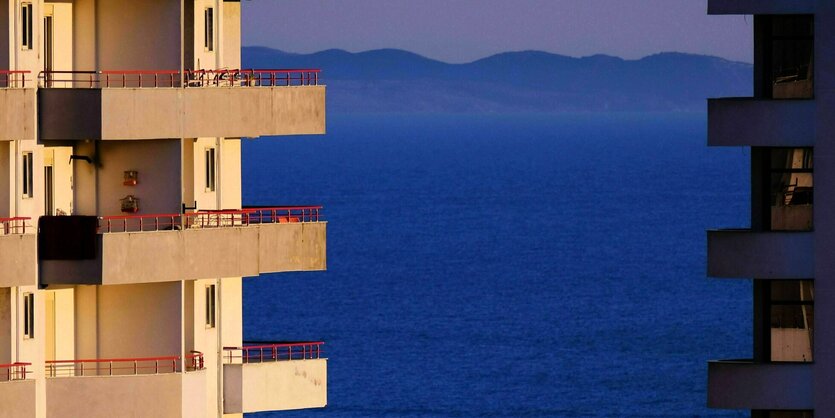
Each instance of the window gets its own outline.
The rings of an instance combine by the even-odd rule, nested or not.
[[[209,328],[214,328],[216,324],[216,286],[214,284],[206,286],[206,326]]]
[[[771,98],[782,99],[813,98],[814,60],[814,18],[810,15],[780,15],[778,16],[764,16],[765,21],[760,30],[764,32],[763,57],[764,79],[769,85],[764,86],[767,94],[771,94]]]
[[[778,231],[807,231],[813,229],[813,148],[775,148],[770,151],[769,161],[770,175],[770,204],[771,230]]]
[[[205,151],[205,191],[210,192],[214,192],[216,188],[216,152],[215,148],[207,148]]]
[[[790,410],[768,411],[758,411],[754,410],[756,411],[752,411],[752,418],[814,418],[814,412],[810,410]]]
[[[33,49],[33,8],[32,3],[21,3],[21,42],[22,48],[30,50]]]
[[[34,293],[24,293],[23,297],[24,305],[24,338],[34,338]]]
[[[769,283],[769,288],[770,342],[770,360],[780,362],[813,362],[814,332],[814,282],[810,280],[776,280]]]
[[[210,7],[205,9],[204,16],[204,21],[205,25],[204,32],[204,45],[206,51],[214,51],[214,9]]]
[[[25,198],[33,198],[33,152],[24,152],[22,158],[22,196]]]

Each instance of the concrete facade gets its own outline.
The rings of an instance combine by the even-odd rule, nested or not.
[[[322,359],[281,362],[272,362],[241,364],[224,364],[224,412],[229,413],[250,413],[267,411],[325,407],[327,403],[327,359]]]
[[[274,135],[325,134],[325,86],[316,79],[285,86],[226,76],[226,84],[194,81],[199,69],[216,74],[241,67],[241,2],[218,0],[0,0],[0,70],[27,71],[24,83],[0,86],[0,417],[241,417],[244,411],[224,411],[227,378],[224,357],[228,351],[243,348],[243,278],[267,273],[326,270],[326,222],[317,215],[276,214],[243,224],[242,180],[242,139]],[[232,394],[248,386],[244,404],[259,411],[320,407],[326,405],[326,360],[281,359],[268,368],[254,367],[230,388]],[[168,86],[155,85],[152,77],[110,86],[106,74],[113,71],[168,75]],[[11,377],[12,363],[26,363],[26,373]],[[107,226],[121,221],[133,227],[114,231]],[[171,218],[181,219],[181,224],[157,224]]]
[[[831,344],[835,335],[835,327],[829,320],[835,313],[835,259],[829,253],[835,242],[835,221],[831,215],[835,204],[835,144],[832,140],[835,124],[830,114],[835,107],[834,37],[835,4],[825,0],[708,0],[709,14],[754,14],[754,98],[710,99],[708,106],[708,144],[712,146],[743,146],[751,149],[751,229],[708,232],[708,275],[714,277],[735,277],[753,279],[752,360],[711,361],[708,366],[708,406],[715,408],[750,410],[752,418],[799,418],[835,416],[835,400],[829,392],[835,383],[835,352]]]

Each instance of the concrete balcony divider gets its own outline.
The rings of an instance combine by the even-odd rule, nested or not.
[[[720,278],[794,279],[809,278],[814,277],[814,241],[812,232],[755,232],[748,230],[717,230],[707,232],[707,254],[708,276]]]
[[[41,140],[132,140],[170,138],[222,137],[253,137],[277,135],[325,134],[325,85],[307,86],[168,88],[69,88],[39,89],[38,95],[40,115],[39,122]]]
[[[708,0],[708,14],[712,15],[733,14],[807,14],[815,12],[815,0],[793,0],[789,1],[781,0]]]
[[[31,140],[35,139],[36,129],[35,131],[36,109],[37,104],[35,88],[0,88],[0,141],[21,140]]]
[[[39,260],[40,284],[119,284],[159,282],[220,277],[255,276],[263,273],[326,270],[326,222],[309,222],[263,224],[214,228],[190,228],[183,230],[167,230],[140,232],[122,232],[104,233],[97,236],[97,257],[89,260]]]
[[[708,146],[753,146],[776,147],[807,147],[814,146],[815,138],[814,122],[816,107],[814,100],[762,100],[749,98],[708,99]]]
[[[813,363],[754,363],[749,360],[732,360],[730,361],[713,361],[708,363],[708,406],[712,408],[733,409],[793,410],[804,410],[813,409]]]
[[[35,234],[11,234],[9,235],[0,235],[0,287],[37,285],[37,239]]]

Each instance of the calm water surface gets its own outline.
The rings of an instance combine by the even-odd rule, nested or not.
[[[327,137],[264,138],[244,143],[244,203],[250,205],[323,204],[328,222],[328,272],[270,275],[244,280],[244,337],[248,340],[325,340],[329,364],[329,408],[262,416],[405,417],[645,417],[745,416],[743,412],[713,411],[705,408],[706,360],[750,356],[751,283],[743,280],[708,280],[705,276],[705,229],[748,226],[748,152],[742,149],[707,149],[704,114],[637,114],[633,115],[485,116],[329,116]]]

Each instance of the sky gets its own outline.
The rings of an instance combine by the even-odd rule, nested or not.
[[[753,19],[749,16],[706,16],[706,0],[247,0],[242,2],[242,42],[248,46],[266,46],[290,52],[308,53],[334,48],[355,52],[383,48],[405,49],[428,57],[454,63],[468,62],[501,52],[525,50],[539,50],[571,56],[587,56],[601,53],[634,60],[655,53],[671,51],[713,55],[737,61],[752,62],[752,39]]]

